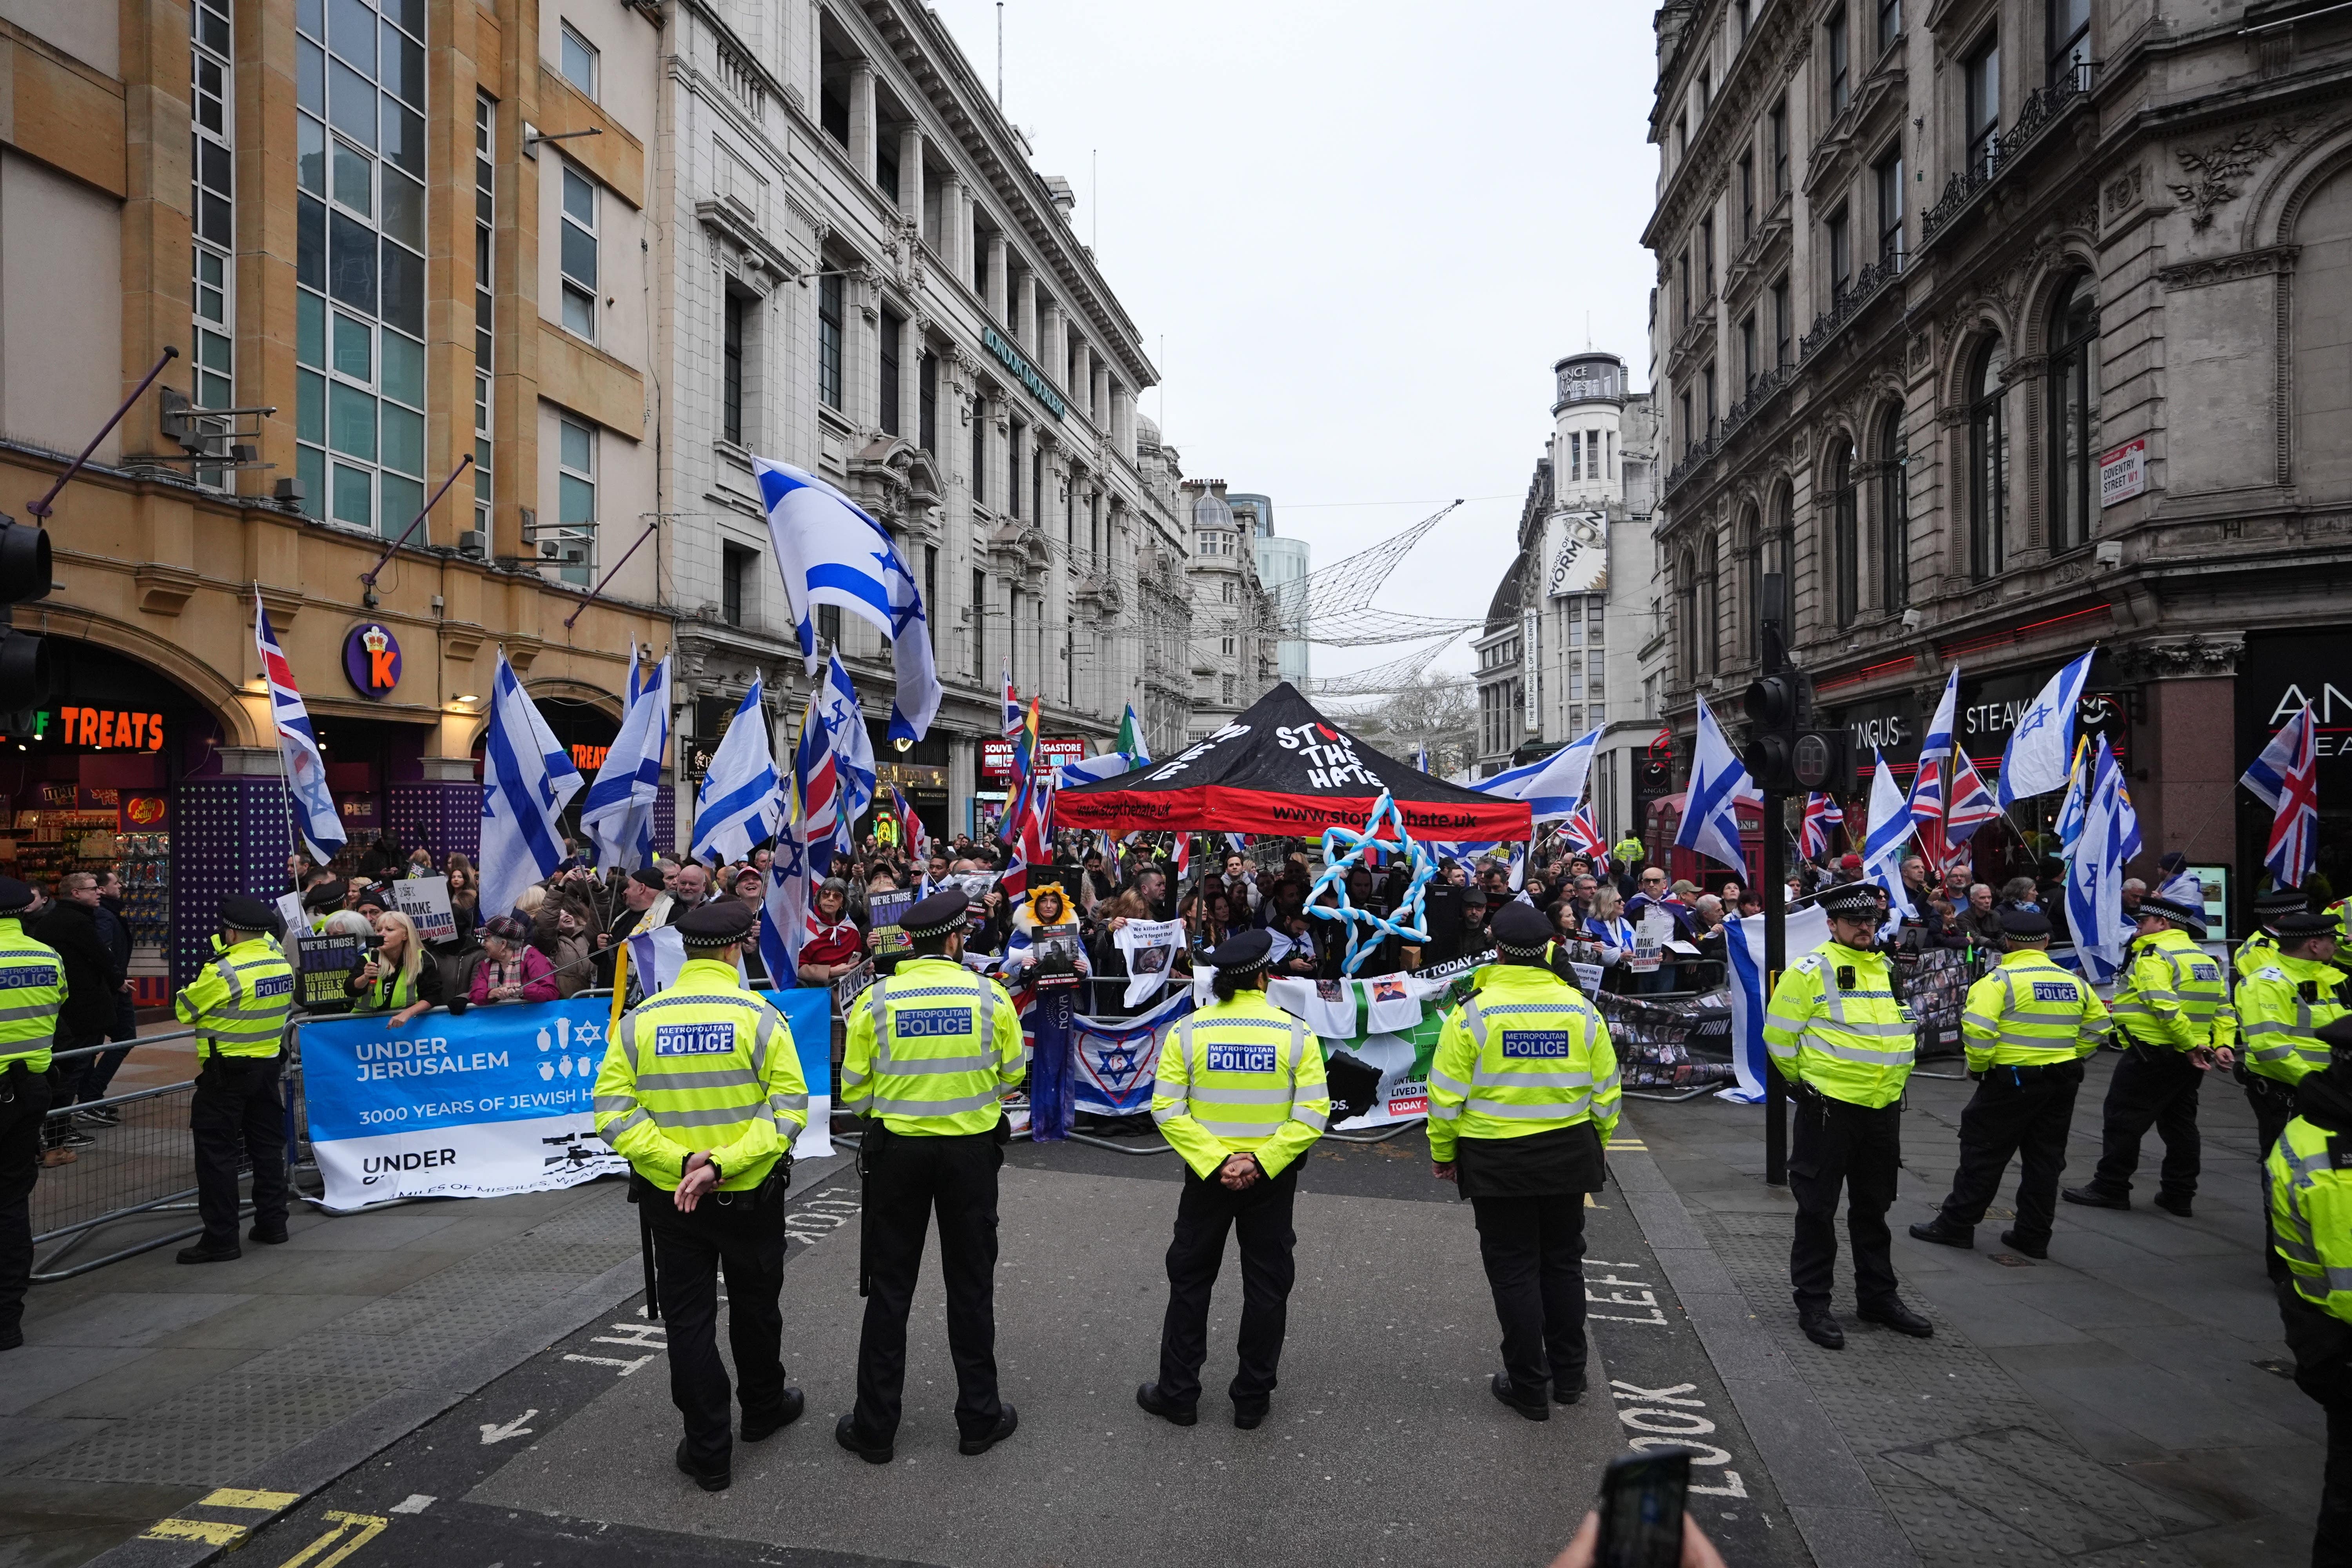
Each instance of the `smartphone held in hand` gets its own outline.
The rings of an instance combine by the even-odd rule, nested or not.
[[[1612,1460],[1603,1477],[1600,1507],[1601,1522],[1595,1568],[1675,1568],[1682,1562],[1685,1535],[1684,1517],[1690,1467],[1689,1452],[1678,1449],[1665,1452],[1630,1454]]]

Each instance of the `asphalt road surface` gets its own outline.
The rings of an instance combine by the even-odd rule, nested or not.
[[[1608,1192],[1587,1212],[1593,1390],[1542,1425],[1506,1413],[1486,1392],[1497,1337],[1468,1209],[1431,1177],[1418,1129],[1380,1144],[1323,1144],[1302,1176],[1297,1275],[1279,1391],[1265,1426],[1242,1433],[1224,1420],[1239,1276],[1230,1254],[1213,1313],[1201,1425],[1174,1429],[1135,1407],[1133,1387],[1155,1371],[1166,1247],[1180,1171],[1172,1154],[1139,1158],[1077,1145],[1013,1147],[1003,1173],[997,1352],[1003,1393],[1021,1410],[1020,1432],[982,1458],[959,1456],[934,1248],[911,1321],[907,1405],[895,1464],[871,1468],[837,1448],[830,1428],[852,1400],[857,1326],[857,1182],[846,1170],[794,1196],[783,1300],[787,1369],[809,1397],[803,1419],[760,1446],[737,1445],[733,1489],[705,1495],[671,1467],[679,1425],[668,1397],[663,1333],[628,1303],[533,1358],[257,1533],[237,1561],[268,1568],[518,1568],[539,1564],[773,1563],[809,1568],[906,1563],[966,1568],[1115,1563],[1131,1568],[1248,1559],[1298,1563],[1548,1563],[1591,1503],[1602,1466],[1630,1444],[1687,1443],[1699,1452],[1692,1511],[1740,1565],[1809,1561],[1630,1213]]]

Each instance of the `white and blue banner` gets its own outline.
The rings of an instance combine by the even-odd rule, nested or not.
[[[1100,1116],[1131,1116],[1149,1112],[1160,1051],[1170,1028],[1193,1010],[1193,995],[1190,989],[1178,992],[1150,1010],[1126,1019],[1074,1018],[1067,1032],[1074,1058],[1073,1098],[1075,1110]]]
[[[604,1053],[610,999],[583,997],[560,1002],[478,1007],[460,1016],[438,1009],[396,1029],[386,1014],[305,1020],[299,1028],[308,1136],[324,1180],[326,1207],[341,1213],[413,1196],[489,1196],[565,1188],[628,1167],[593,1131],[591,1092]],[[811,1128],[794,1145],[797,1156],[830,1153],[830,992],[761,993],[790,1023],[811,1090]]]

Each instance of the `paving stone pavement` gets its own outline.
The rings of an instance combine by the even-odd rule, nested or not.
[[[0,1368],[0,1563],[77,1564],[213,1488],[229,1485],[340,1430],[374,1406],[422,1402],[454,1369],[638,1254],[637,1226],[621,1182],[604,1181],[564,1191],[493,1199],[418,1203],[334,1218],[298,1206],[283,1247],[247,1246],[237,1262],[179,1267],[167,1247],[66,1281],[36,1287],[27,1300],[26,1341]]]
[[[1849,1334],[1844,1352],[1821,1352],[1798,1332],[1786,1275],[1793,1205],[1785,1190],[1763,1184],[1762,1111],[1710,1100],[1680,1104],[1628,1101],[1631,1122],[1779,1354],[1794,1369],[1927,1568],[1996,1563],[2179,1568],[2299,1562],[2308,1551],[2323,1450],[2324,1420],[2279,1370],[2288,1360],[2263,1266],[2252,1121],[2242,1091],[2217,1075],[2203,1092],[2204,1171],[2194,1219],[2183,1222],[2143,1204],[2126,1214],[2062,1205],[2049,1262],[2003,1255],[1998,1238],[2014,1195],[2014,1163],[1973,1253],[1914,1242],[1903,1230],[1935,1211],[1956,1165],[1958,1120],[1973,1085],[1915,1078],[1905,1128],[1905,1170],[1891,1221],[1906,1299],[1937,1324],[1934,1339],[1917,1342],[1854,1320],[1850,1259],[1841,1252],[1835,1308]],[[2092,1061],[2076,1110],[2066,1180],[2079,1184],[2096,1160],[2100,1107],[2115,1058],[2104,1053]]]

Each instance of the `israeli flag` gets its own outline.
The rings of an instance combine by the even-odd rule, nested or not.
[[[1755,1104],[1763,1100],[1768,1076],[1772,1070],[1762,1034],[1769,1001],[1764,917],[1761,913],[1727,921],[1727,954],[1729,968],[1736,1087],[1723,1089],[1717,1097],[1741,1103]],[[1787,911],[1784,944],[1785,956],[1790,963],[1818,949],[1831,937],[1828,917],[1818,904],[1811,904]]]
[[[1918,915],[1899,873],[1904,848],[1913,836],[1914,825],[1906,794],[1895,783],[1882,752],[1874,752],[1876,761],[1869,803],[1869,818],[1862,852],[1864,880],[1881,888],[1889,895],[1889,920],[1882,928],[1883,936],[1898,930],[1902,920]]]
[[[870,733],[848,672],[836,653],[830,659],[824,683],[817,689],[816,698],[835,758],[840,797],[835,826],[835,855],[845,858],[854,853],[856,826],[866,812],[877,792],[877,771]]]
[[[1922,772],[1950,755],[1953,750],[1959,669],[1956,665],[1948,676],[1947,685],[1921,744],[1918,761]]]
[[[2134,930],[2122,914],[2121,891],[2128,848],[2138,837],[2137,819],[2122,789],[2121,773],[2103,736],[2087,771],[2093,781],[2085,792],[2082,832],[2067,864],[2063,896],[2067,923],[2074,933],[2083,974],[2096,984],[2110,981],[2119,968]]]
[[[1997,791],[1998,803],[2005,811],[2013,802],[2065,787],[2069,780],[2077,707],[2096,649],[2091,650],[2063,667],[2020,714],[2004,753]]]
[[[815,879],[807,847],[797,790],[791,792],[775,834],[770,875],[760,917],[758,938],[762,962],[772,984],[784,988],[797,983],[797,956],[806,941],[809,911],[813,907]]]
[[[883,526],[827,481],[788,464],[754,458],[754,470],[767,511],[771,539],[808,675],[817,674],[816,605],[830,605],[848,610],[881,631],[892,642],[897,689],[888,732],[891,742],[922,740],[943,697],[919,585]]]
[[[1601,727],[1597,727],[1560,749],[1531,774],[1516,784],[1509,797],[1528,803],[1534,822],[1560,820],[1572,814],[1582,799],[1592,760],[1601,733]]]
[[[494,674],[490,721],[485,742],[478,908],[482,920],[509,913],[526,888],[551,875],[563,856],[562,812],[584,782],[566,746],[559,741],[527,694],[501,648]]]
[[[1761,803],[1760,793],[1720,730],[1704,697],[1697,700],[1697,732],[1685,808],[1675,842],[1745,875],[1746,866],[1736,807],[1742,801]],[[1587,746],[1597,740],[1599,730],[1570,746]]]
[[[697,801],[695,836],[688,853],[695,859],[717,862],[739,860],[749,856],[754,845],[774,833],[780,786],[770,727],[762,707],[762,679],[756,671],[751,685],[730,721],[710,763]]]
[[[1058,764],[1055,767],[1054,784],[1056,788],[1066,788],[1120,776],[1133,770],[1137,764],[1119,752],[1112,751],[1072,763]]]
[[[633,651],[629,700],[619,732],[585,797],[580,823],[592,842],[598,868],[636,869],[650,861],[654,813],[661,787],[660,773],[668,734],[670,700],[670,658],[667,657],[640,682]]]

